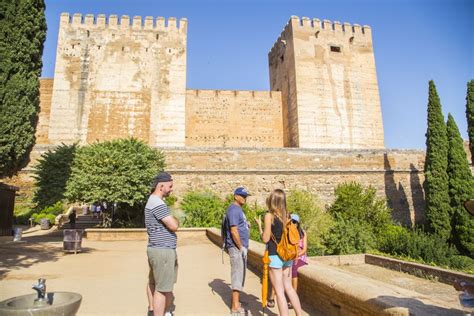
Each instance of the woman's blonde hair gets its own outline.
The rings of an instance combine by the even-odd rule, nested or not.
[[[286,207],[286,195],[284,191],[280,189],[275,189],[268,197],[266,200],[266,203],[269,210],[273,215],[277,217],[284,223],[285,223],[288,217]]]

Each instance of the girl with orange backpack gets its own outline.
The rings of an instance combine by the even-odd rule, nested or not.
[[[280,316],[287,316],[289,312],[288,307],[288,303],[285,294],[287,295],[295,311],[297,316],[300,316],[302,312],[299,298],[296,292],[292,286],[292,269],[293,261],[286,258],[281,258],[277,249],[282,240],[289,232],[287,228],[291,223],[286,207],[286,196],[284,191],[280,189],[275,189],[266,200],[268,210],[264,217],[264,229],[262,229],[261,216],[256,221],[261,235],[262,241],[266,243],[270,259],[269,270],[270,278],[272,285],[275,290],[279,312]]]

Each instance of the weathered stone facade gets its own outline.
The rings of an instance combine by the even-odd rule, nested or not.
[[[51,110],[49,120],[49,143],[53,144],[78,142],[82,144],[132,136],[143,140],[151,145],[168,146],[184,146],[185,132],[186,51],[187,21],[181,18],[178,26],[175,18],[169,18],[166,26],[163,18],[154,19],[148,16],[143,23],[141,17],[135,16],[131,25],[128,16],[122,16],[120,20],[114,15],[110,16],[107,22],[104,14],[99,16],[74,14],[71,21],[69,14],[63,13],[60,20]]]
[[[384,148],[384,140],[382,119],[371,33],[370,27],[366,26],[353,25],[325,20],[321,23],[320,19],[315,19],[292,17],[275,44],[269,54],[270,78],[271,90],[282,91],[284,120],[284,127],[288,132],[285,136],[285,146],[305,148],[342,148],[347,149]]]
[[[79,142],[81,144],[133,136],[154,146],[203,147],[237,147],[280,148],[284,147],[352,149],[371,148],[383,148],[383,130],[370,27],[333,23],[292,17],[269,55],[271,91],[228,91],[186,90],[187,20],[182,18],[177,25],[176,18],[156,18],[135,16],[131,22],[129,16],[99,16],[62,13],[60,22],[54,80],[51,88],[49,79],[42,86],[39,145]]]
[[[187,90],[186,99],[186,147],[265,147],[276,148],[283,147],[283,131],[281,105],[281,93],[276,91],[242,91],[196,90]]]

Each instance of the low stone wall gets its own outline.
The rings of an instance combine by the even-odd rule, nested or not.
[[[408,262],[391,258],[368,254],[365,254],[364,259],[365,263],[380,266],[389,269],[408,273],[416,276],[429,277],[435,278],[441,282],[452,285],[456,280],[460,280],[472,283],[474,284],[474,275],[470,275],[465,273],[439,268],[417,263]]]
[[[342,271],[332,266],[369,263],[374,264],[376,256],[380,260],[385,257],[368,255],[371,259],[367,260],[364,254],[356,255],[314,257],[309,259],[315,263],[300,268],[298,282],[298,294],[302,303],[319,312],[323,315],[333,316],[346,315],[350,316],[371,315],[395,315],[399,316],[406,315],[431,315],[432,305],[440,306],[440,302],[424,297],[413,291],[394,286],[389,286],[385,283],[367,279],[366,277]],[[248,266],[254,271],[260,274],[262,270],[262,259],[266,245],[251,240],[248,253]],[[221,247],[220,231],[214,228],[207,229],[206,234],[211,241]],[[451,309],[453,315],[464,315],[461,310]],[[457,275],[459,280],[463,274],[453,272],[449,272],[453,275]]]

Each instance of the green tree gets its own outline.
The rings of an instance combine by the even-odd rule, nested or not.
[[[429,85],[428,112],[428,118],[426,138],[426,154],[424,170],[425,178],[426,214],[428,230],[434,233],[444,240],[448,240],[451,233],[451,211],[449,193],[448,194],[449,182],[447,172],[448,158],[448,144],[446,126],[442,112],[441,105],[434,82],[430,80]]]
[[[72,202],[77,201],[91,203],[98,201],[105,202],[110,205],[117,202],[117,217],[126,220],[135,220],[140,223],[143,210],[143,205],[150,191],[150,185],[154,176],[165,167],[163,153],[150,147],[141,141],[132,138],[130,139],[122,139],[93,144],[78,149],[75,156],[70,177],[67,183],[65,195],[68,200]]]
[[[458,128],[450,113],[447,122],[447,132],[449,148],[448,151],[448,162],[449,190],[450,202],[453,215],[453,239],[458,250],[463,254],[474,257],[474,219],[465,211],[463,206],[464,202],[471,198],[474,198],[474,182],[464,148],[463,141]]]
[[[66,184],[69,178],[75,153],[78,148],[76,144],[70,145],[62,144],[53,150],[49,150],[41,156],[34,168],[34,176],[36,190],[34,194],[33,201],[36,204],[35,209],[38,211],[48,206],[54,205],[55,203],[64,199],[64,194],[66,190]]]
[[[10,176],[15,174],[28,163],[30,153],[35,141],[35,133],[39,108],[39,77],[41,73],[43,46],[46,35],[45,5],[44,0],[19,0],[15,1],[0,1],[0,177]]]
[[[468,130],[468,134],[469,140],[472,164],[474,164],[474,80],[470,80],[467,84],[466,107],[466,114]]]

